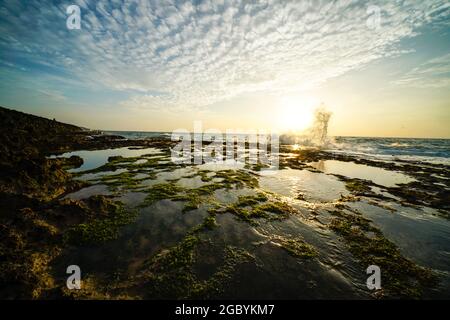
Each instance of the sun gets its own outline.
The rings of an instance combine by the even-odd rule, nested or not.
[[[310,97],[300,96],[287,96],[280,99],[280,103],[278,121],[278,125],[281,130],[295,133],[299,133],[303,131],[312,125],[313,120],[314,108],[317,104],[316,100]]]

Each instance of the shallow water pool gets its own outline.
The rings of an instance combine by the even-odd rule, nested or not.
[[[308,163],[311,167],[326,173],[343,175],[351,178],[355,178],[374,181],[374,183],[388,187],[393,187],[398,184],[411,182],[416,180],[406,175],[398,172],[397,172],[361,164],[357,164],[352,162],[347,162],[335,160],[320,160],[320,161]]]
[[[161,149],[151,148],[141,148],[137,149],[126,147],[121,148],[98,150],[86,150],[70,152],[65,153],[61,155],[56,156],[52,156],[52,158],[59,157],[65,157],[78,156],[82,158],[84,162],[79,168],[69,170],[69,172],[79,172],[94,169],[100,167],[108,162],[108,158],[113,156],[132,157],[136,157],[148,154],[156,154],[161,153]]]

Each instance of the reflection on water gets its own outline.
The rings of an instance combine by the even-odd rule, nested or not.
[[[190,167],[185,167],[187,168],[181,168],[170,171],[161,172],[156,175],[156,180],[160,181],[161,182],[169,180],[177,180],[185,176],[191,175],[195,172],[194,168]]]
[[[216,163],[212,162],[203,164],[197,166],[199,170],[209,170],[213,171],[230,170],[230,169],[235,170],[242,169],[246,166],[244,161],[229,161],[227,160],[222,162]]]
[[[260,180],[260,186],[264,189],[287,197],[291,197],[295,199],[299,198],[299,197],[311,202],[324,202],[331,201],[341,198],[339,196],[349,194],[343,183],[334,177],[319,173],[311,172],[307,170],[301,170],[285,169],[270,173],[268,176],[263,174]]]
[[[142,203],[147,195],[146,193],[142,192],[129,192],[124,194],[116,199],[120,201],[124,204],[129,207],[135,207]]]
[[[311,166],[326,173],[343,175],[351,178],[355,178],[369,180],[373,181],[374,183],[388,187],[392,187],[397,184],[415,181],[415,179],[401,173],[361,164],[356,164],[352,162],[347,162],[335,160],[319,160],[321,161],[308,163]]]
[[[230,204],[238,201],[238,197],[241,196],[247,196],[256,195],[256,191],[252,189],[244,188],[242,189],[238,189],[230,191],[230,190],[219,189],[214,192],[214,199],[218,202],[224,204]]]
[[[74,178],[74,179],[79,180],[90,181],[97,180],[105,176],[112,175],[117,175],[129,171],[126,169],[118,169],[114,171],[104,171],[93,173],[89,173],[83,174],[79,176]]]
[[[200,176],[196,176],[193,178],[181,178],[178,182],[177,180],[177,184],[184,188],[192,189],[201,187],[210,183],[203,182]]]
[[[182,239],[191,228],[202,222],[207,213],[203,210],[195,210],[186,215],[182,213],[183,204],[180,202],[173,202],[169,200],[161,200],[149,207],[142,209],[137,220],[133,223],[122,228],[120,237],[116,240],[110,241],[100,245],[96,245],[73,248],[64,254],[59,260],[59,268],[64,268],[68,265],[75,264],[82,266],[84,273],[112,274],[120,270],[132,273],[143,261],[162,249],[172,246]],[[134,197],[135,195],[128,194],[128,196]],[[126,200],[132,202],[133,198]]]
[[[87,187],[75,192],[69,194],[64,197],[65,198],[73,200],[79,200],[91,197],[93,195],[110,195],[111,193],[106,185],[104,185],[98,184],[100,185],[95,185]]]
[[[82,166],[78,168],[70,170],[70,172],[77,172],[94,169],[103,165],[107,163],[109,157],[113,156],[132,157],[136,157],[148,154],[156,154],[161,152],[161,150],[154,148],[149,148],[131,149],[127,147],[122,148],[100,150],[90,150],[69,152],[58,156],[59,157],[65,157],[78,156],[82,158],[84,162]]]

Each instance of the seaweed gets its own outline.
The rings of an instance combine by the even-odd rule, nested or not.
[[[371,191],[371,188],[367,184],[360,180],[356,179],[350,179],[348,180],[347,180],[345,185],[347,190],[348,190],[353,193],[358,194],[363,194]]]
[[[420,298],[425,288],[433,287],[437,282],[436,276],[430,269],[419,266],[401,254],[399,250],[394,244],[384,237],[381,231],[377,228],[371,225],[370,220],[359,214],[352,213],[348,211],[332,211],[333,218],[330,224],[330,228],[343,237],[349,248],[349,250],[362,266],[366,268],[370,265],[376,265],[380,267],[382,274],[383,289],[382,296],[395,297]]]
[[[77,245],[97,245],[103,242],[116,239],[118,237],[120,228],[133,222],[137,215],[137,211],[127,210],[119,203],[116,203],[114,207],[109,212],[107,217],[102,217],[94,219],[88,222],[79,224],[72,227],[67,230],[64,235],[64,242],[68,244]]]
[[[302,239],[298,237],[292,239],[288,239],[284,237],[276,237],[274,241],[278,244],[291,255],[298,258],[312,258],[317,256],[317,252],[312,246],[308,244]]]
[[[144,286],[149,298],[153,297],[173,299],[187,299],[209,298],[220,293],[227,282],[233,275],[237,265],[248,261],[253,258],[247,251],[228,246],[225,249],[224,260],[224,264],[218,268],[210,278],[205,280],[200,280],[193,271],[193,266],[196,261],[196,247],[201,241],[197,234],[204,228],[198,227],[189,232],[182,241],[175,246],[164,250],[152,257],[145,265],[145,269],[139,277],[140,286]]]

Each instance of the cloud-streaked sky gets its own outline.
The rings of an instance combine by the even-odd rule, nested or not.
[[[253,0],[245,1],[106,0],[38,1],[8,1],[0,1],[0,105],[94,128],[126,130],[170,130],[178,128],[192,128],[192,120],[203,120],[205,126],[221,129],[272,128],[290,124],[283,129],[295,129],[295,118],[307,117],[313,105],[323,101],[333,113],[331,135],[411,136],[450,137],[450,3],[446,1],[331,1],[326,0],[294,1]],[[66,26],[66,7],[76,3],[81,9],[81,30],[68,30]],[[299,129],[306,122],[299,119]]]

